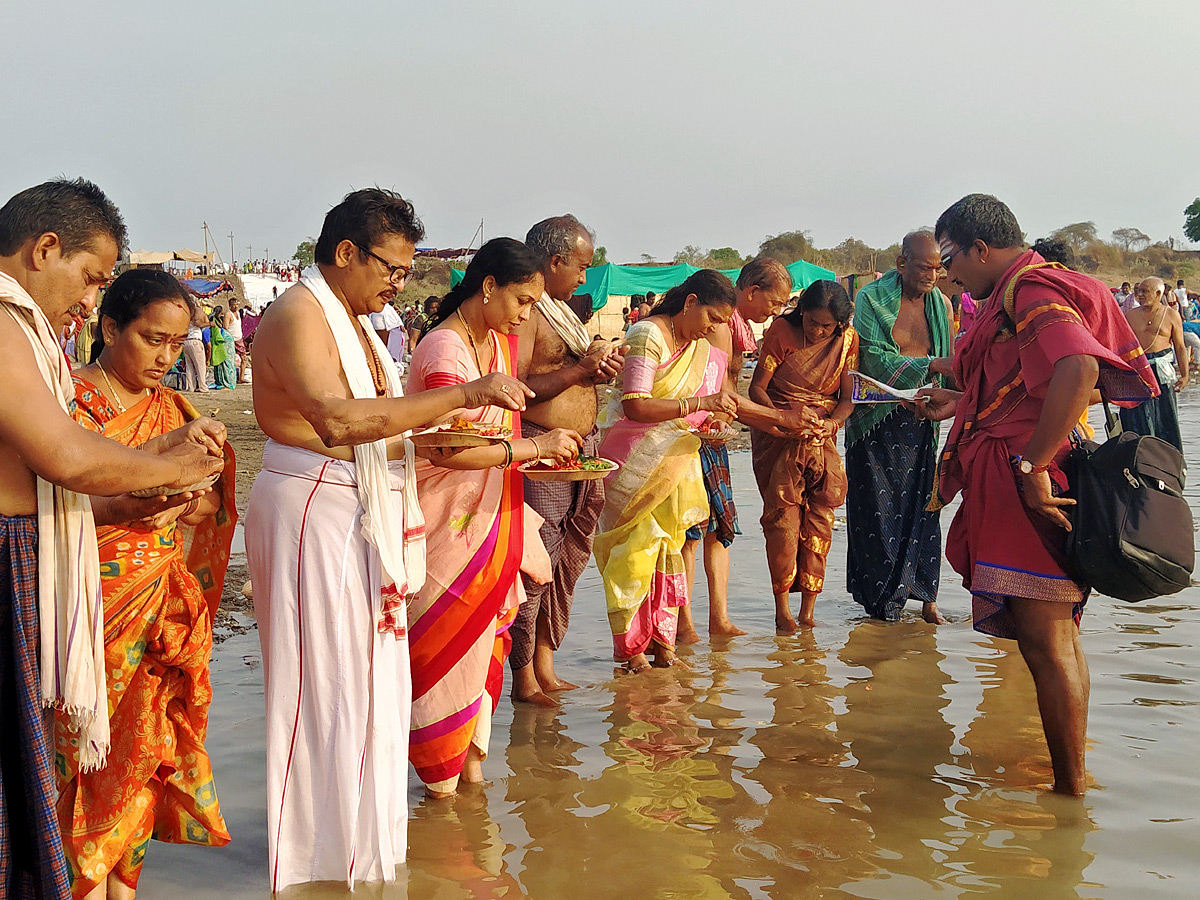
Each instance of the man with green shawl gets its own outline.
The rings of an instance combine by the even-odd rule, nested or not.
[[[928,510],[936,470],[937,425],[894,403],[860,405],[851,415],[844,430],[846,447],[848,544],[847,583],[852,596],[872,617],[891,621],[898,620],[908,600],[922,602],[922,617],[934,624],[944,623],[936,604],[942,548],[939,514]],[[901,390],[942,383],[938,375],[949,374],[952,339],[950,304],[935,285],[942,271],[939,246],[929,231],[916,231],[905,236],[895,269],[860,290],[855,297],[854,326],[860,337],[859,371]]]

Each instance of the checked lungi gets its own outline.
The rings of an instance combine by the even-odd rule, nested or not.
[[[714,534],[725,547],[729,547],[733,542],[735,535],[741,535],[732,489],[728,452],[724,445],[713,445],[702,441],[699,452],[704,485],[709,498],[710,516],[707,524],[693,526],[686,531],[686,540],[700,540],[707,534]]]
[[[939,585],[942,547],[939,513],[927,510],[933,488],[938,438],[933,424],[899,408],[846,450],[845,465],[848,478],[847,511],[847,589],[872,618],[898,621],[908,601],[936,602]]]
[[[71,897],[68,870],[55,813],[55,793],[47,717],[41,701],[39,681],[39,657],[37,516],[0,516],[0,896],[6,900],[66,900]]]
[[[539,585],[523,575],[527,597],[511,627],[512,645],[510,664],[514,672],[533,663],[537,617],[544,611],[548,620],[551,645],[556,650],[561,644],[568,626],[575,585],[590,560],[594,533],[604,502],[604,479],[563,482],[526,479],[524,489],[525,503],[545,519],[539,530],[553,567],[553,579],[549,584]],[[599,445],[599,432],[594,428],[584,439],[581,455],[596,456]],[[522,421],[522,436],[531,439],[549,430],[528,421]]]

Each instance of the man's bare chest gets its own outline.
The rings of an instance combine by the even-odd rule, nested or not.
[[[924,306],[902,304],[892,330],[892,336],[901,353],[910,356],[924,356],[929,354],[931,346],[929,327],[925,315]]]
[[[575,356],[571,354],[565,342],[545,323],[541,323],[536,335],[530,362],[530,374],[543,374],[560,368],[565,365],[574,364],[577,360]]]

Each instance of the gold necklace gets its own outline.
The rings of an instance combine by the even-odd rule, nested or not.
[[[102,375],[112,397],[118,408],[119,412],[124,413],[128,411],[121,401],[114,386],[110,380],[108,374],[98,357],[96,363]],[[142,395],[139,391],[138,400],[142,399]]]
[[[673,347],[673,351],[678,351],[680,348],[679,342],[674,327],[673,317],[668,314],[668,322],[672,339]]]
[[[461,311],[461,306],[456,310],[456,314],[467,334],[476,363],[477,369],[481,376],[484,374],[478,348],[471,329]]]

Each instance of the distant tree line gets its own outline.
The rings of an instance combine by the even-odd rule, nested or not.
[[[1168,279],[1189,278],[1197,272],[1197,262],[1190,254],[1175,247],[1174,239],[1156,242],[1142,230],[1134,227],[1118,228],[1111,233],[1109,241],[1102,239],[1094,222],[1087,221],[1066,225],[1051,232],[1049,239],[1060,243],[1066,248],[1069,266],[1084,272],[1110,274],[1120,271],[1136,274],[1152,274]],[[756,256],[769,256],[788,264],[803,260],[843,274],[885,271],[892,268],[900,251],[899,242],[883,248],[875,248],[854,237],[848,237],[834,247],[820,248],[814,246],[809,230],[795,230],[767,236],[754,254],[744,256],[731,246],[707,250],[689,244],[675,254],[672,262],[722,269],[737,268]],[[1190,241],[1200,242],[1200,197],[1186,209],[1185,233]],[[642,254],[642,263],[654,264],[654,256]]]
[[[1174,240],[1154,242],[1149,235],[1135,227],[1118,228],[1111,232],[1111,240],[1100,239],[1095,222],[1087,221],[1070,224],[1057,229],[1049,235],[1050,239],[1060,242],[1069,250],[1067,263],[1073,268],[1089,273],[1124,271],[1132,273],[1151,274],[1167,279],[1188,278],[1196,273],[1196,261],[1176,247]],[[1194,204],[1200,213],[1200,199]]]

